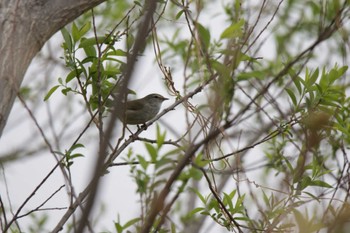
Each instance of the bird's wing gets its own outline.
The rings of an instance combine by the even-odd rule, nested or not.
[[[129,101],[127,104],[127,110],[139,110],[143,108],[144,106],[145,105],[139,102],[133,101]]]

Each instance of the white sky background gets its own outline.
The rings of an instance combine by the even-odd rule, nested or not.
[[[117,220],[118,212],[122,223],[139,215],[138,197],[135,193],[136,188],[128,173],[130,166],[109,168],[110,173],[101,179],[98,198],[102,202],[96,202],[96,214],[101,203],[105,204],[105,215],[100,216],[100,230],[108,230],[113,231],[114,227],[112,220]],[[5,192],[5,177],[7,184],[8,192],[14,212],[19,206],[50,171],[56,163],[55,158],[46,150],[39,155],[23,158],[14,163],[6,163],[4,169],[6,176],[0,175],[0,193],[5,201],[5,205],[9,205]],[[43,145],[43,140],[36,127],[21,103],[16,101],[9,118],[0,142],[0,156],[20,148],[35,148],[38,144]],[[27,72],[23,86],[31,86],[35,92],[39,91],[40,95],[35,96],[38,106],[29,105],[40,125],[45,128],[48,118],[47,105],[43,103],[43,99],[48,90],[42,92],[41,88],[49,88],[57,84],[57,77],[65,77],[67,71],[61,67],[51,67],[48,73],[44,72],[47,65],[42,63],[40,59],[35,59]],[[159,93],[171,99],[163,103],[163,109],[173,103],[175,99],[167,94],[162,81],[162,75],[154,61],[153,51],[139,59],[130,88],[136,92],[139,98],[154,92]],[[91,175],[97,153],[98,137],[96,126],[90,126],[88,137],[83,137],[82,143],[87,147],[79,150],[87,156],[75,160],[72,170],[72,175],[77,195],[84,188]],[[66,135],[66,144],[61,146],[60,150],[68,149],[88,120],[88,114],[83,115],[84,108],[77,104],[74,109],[68,110],[64,103],[67,99],[58,90],[51,96],[49,104],[55,118],[60,118],[66,121],[74,121],[74,127],[69,127]],[[57,169],[55,173],[26,206],[21,214],[36,207],[63,183],[61,172]],[[229,24],[221,22],[223,17],[210,17],[206,20],[202,17],[207,14],[202,13],[200,20],[204,26],[208,26],[213,37],[218,38],[222,30]],[[165,115],[161,120],[171,125],[175,123],[178,130],[186,125],[180,119],[184,118],[182,105],[175,110]],[[61,190],[59,194],[47,203],[44,207],[66,207],[68,202],[65,190]],[[57,60],[64,54],[60,47],[62,40],[61,34],[57,33],[49,42],[49,47],[52,47],[53,54]],[[257,55],[269,60],[275,56],[273,44],[271,37]],[[48,227],[52,227],[59,220],[66,210],[52,210],[50,215]],[[155,123],[139,136],[155,139]],[[143,143],[136,143],[132,145],[135,154],[145,153]],[[53,123],[57,132],[62,130],[61,120]],[[264,154],[256,147],[251,153],[256,157]],[[173,76],[182,80],[182,71],[173,71]],[[262,28],[269,19],[262,18],[258,27]],[[45,132],[49,139],[53,142],[52,132]],[[48,44],[42,50],[42,54],[48,54]],[[31,218],[27,217],[19,221],[31,223]],[[251,173],[249,179],[260,180]],[[167,139],[172,137],[169,131]],[[176,82],[178,87],[183,83]],[[119,157],[116,162],[122,162]],[[209,14],[215,15],[214,11]],[[42,214],[37,211],[38,216]],[[48,85],[43,83],[48,81]],[[217,10],[222,9],[218,6]]]

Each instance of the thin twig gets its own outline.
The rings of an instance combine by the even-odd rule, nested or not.
[[[48,208],[42,208],[45,204],[57,194],[65,185],[61,185],[58,189],[47,198],[44,202],[34,209],[33,209],[26,213],[22,215],[20,215],[19,214],[18,219],[29,215],[33,213],[34,212],[46,210],[58,210],[67,209],[67,207],[63,207],[59,208],[60,207]]]

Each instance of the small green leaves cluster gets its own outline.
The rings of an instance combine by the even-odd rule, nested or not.
[[[52,87],[47,94],[44,99],[48,100],[59,87],[64,95],[71,93],[81,95],[89,108],[93,110],[97,108],[100,100],[107,102],[108,98],[115,88],[120,75],[125,64],[124,62],[127,52],[120,48],[116,48],[123,37],[123,33],[119,31],[109,33],[103,36],[98,36],[94,34],[91,21],[79,27],[73,21],[70,32],[65,27],[61,31],[64,41],[62,45],[64,52],[64,59],[66,67],[70,70],[66,77],[58,79],[59,84]]]
[[[268,195],[264,194],[264,200],[266,205],[265,214],[273,220],[273,216],[292,213],[295,221],[291,221],[282,227],[294,227],[296,222],[299,227],[313,231],[321,229],[324,225],[314,215],[311,219],[301,211],[299,207],[309,202],[304,200],[320,202],[319,196],[314,192],[315,188],[332,191],[335,187],[331,179],[335,165],[334,158],[343,152],[344,145],[348,145],[350,136],[349,111],[346,106],[349,106],[349,100],[346,96],[345,86],[340,83],[345,76],[348,66],[339,67],[336,65],[328,71],[324,67],[321,71],[316,68],[313,72],[306,68],[303,75],[298,75],[294,70],[290,70],[291,86],[284,89],[290,101],[292,111],[289,117],[294,124],[287,127],[288,133],[276,137],[269,141],[269,147],[265,154],[268,160],[266,171],[274,171],[276,176],[283,175],[285,186],[289,188],[288,195],[276,196],[272,193]],[[265,228],[269,226],[259,226]]]
[[[196,194],[200,201],[202,206],[201,207],[197,207],[192,210],[185,215],[181,219],[184,223],[193,221],[194,219],[198,218],[198,213],[202,215],[210,216],[212,220],[222,226],[231,231],[234,227],[229,217],[225,215],[225,210],[224,212],[221,205],[218,201],[212,194],[204,195],[198,190],[193,188],[190,188],[191,191]],[[234,190],[229,193],[223,192],[222,195],[222,203],[235,220],[247,220],[244,216],[244,207],[243,203],[246,196],[238,196],[236,190]]]
[[[320,76],[319,72],[319,68],[312,72],[306,69],[304,78],[297,76],[291,69],[290,74],[293,82],[299,96],[297,97],[294,90],[290,88],[285,88],[295,108],[299,108],[301,104],[306,104],[306,107],[310,109],[320,108],[324,109],[329,108],[338,108],[342,106],[344,102],[345,98],[344,87],[339,85],[335,85],[335,82],[342,77],[346,71],[348,67],[346,66],[338,68],[337,65],[327,73],[324,67]]]
[[[75,159],[80,157],[84,157],[85,156],[81,153],[77,152],[74,151],[80,148],[84,148],[85,147],[83,144],[77,143],[79,144],[74,144],[70,149],[66,150],[65,151],[64,153],[57,151],[56,153],[62,156],[64,159],[62,162],[63,165],[67,168],[71,167],[73,164]]]
[[[344,77],[345,73],[348,68],[347,66],[339,67],[336,65],[328,72],[323,68],[321,75],[318,69],[312,72],[307,69],[306,70],[304,79],[292,72],[290,73],[294,84],[294,88],[287,88],[285,89],[295,110],[295,114],[300,113],[303,118],[302,122],[305,127],[310,130],[329,130],[326,132],[333,132],[333,137],[329,137],[330,139],[339,138],[345,139],[349,144],[350,140],[350,124],[348,116],[349,112],[347,106],[349,106],[349,99],[346,98],[345,87],[339,83],[340,78]]]

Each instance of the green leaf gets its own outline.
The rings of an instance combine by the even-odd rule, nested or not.
[[[303,232],[305,231],[302,231],[306,229],[301,229],[301,226],[305,225],[305,221],[306,223],[307,221],[301,213],[302,212],[300,212],[295,208],[293,209],[292,210],[294,214],[294,216],[298,224],[299,229],[298,232]]]
[[[60,85],[55,85],[57,86],[52,87],[49,91],[44,98],[44,101],[47,101],[50,97],[57,89]]]
[[[340,107],[341,106],[337,103],[330,101],[329,101],[325,99],[321,99],[319,103],[322,105],[326,106],[330,106],[336,108]]]
[[[86,147],[82,144],[79,143],[75,144],[68,150],[72,151],[78,148],[84,148]]]
[[[123,228],[120,223],[116,222],[114,224],[115,230],[116,228],[117,233],[122,233],[123,232]]]
[[[190,212],[186,215],[191,218],[192,217],[197,213],[205,210],[206,209],[202,207],[198,207],[190,211]]]
[[[220,206],[217,200],[213,198],[214,199],[210,199],[210,201],[207,206],[208,209],[211,210],[213,209],[217,212],[221,211],[220,210]]]
[[[200,153],[197,155],[196,156],[193,162],[193,163],[200,167],[204,167],[211,162],[207,161],[208,160],[203,160],[203,155],[204,154]]]
[[[212,67],[222,76],[223,76],[224,79],[229,79],[231,78],[230,73],[231,70],[228,67],[221,63],[215,60],[212,60],[211,63]]]
[[[242,19],[237,22],[238,23],[232,24],[223,31],[220,37],[220,39],[229,38],[227,39],[232,38],[238,37],[242,35],[242,31],[241,27],[243,26],[245,22],[244,19]]]
[[[62,94],[66,95],[65,96],[69,93],[68,92],[72,91],[72,89],[68,87],[69,88],[66,88],[61,90]]]
[[[233,199],[237,192],[237,190],[233,190],[232,192],[228,194],[228,197],[231,199]]]
[[[78,71],[80,70],[72,70],[67,76],[65,82],[68,83],[73,79],[78,76],[80,75],[78,74],[82,73]]]
[[[149,164],[145,159],[143,156],[139,155],[137,155],[138,160],[141,166],[144,170],[146,170]]]
[[[157,178],[158,177],[164,175],[162,174],[166,174],[172,171],[174,168],[170,162],[169,161],[166,165],[166,167],[164,167],[161,169],[160,170],[158,166],[158,169],[156,173]],[[182,177],[178,178],[181,179],[181,178]],[[189,178],[184,178],[187,179]]]
[[[72,24],[72,31],[71,29],[72,33],[72,37],[74,42],[76,42],[80,39],[79,30],[74,21]]]
[[[97,40],[97,42],[95,37],[87,38],[82,38],[80,44],[79,43],[79,48],[83,48],[88,46],[92,46],[94,45],[103,43],[105,41],[105,37],[103,36],[99,36],[98,35]]]
[[[77,153],[70,155],[70,159],[76,158],[79,157],[84,157],[84,155],[80,153]]]
[[[343,66],[342,68],[337,69],[336,67],[332,69],[329,73],[329,77],[328,79],[330,84],[332,84],[338,79],[343,76],[343,75],[346,71],[348,67],[347,66]]]
[[[270,207],[270,203],[269,199],[264,190],[262,190],[263,199],[266,206]]]
[[[200,39],[201,43],[203,44],[206,49],[208,49],[208,48],[210,44],[210,40],[211,36],[210,35],[210,31],[207,29],[202,25],[198,22],[196,22],[196,25],[195,23]]]
[[[313,186],[315,186],[327,188],[332,188],[334,187],[325,182],[321,180],[313,180],[310,185]]]
[[[32,90],[29,86],[23,86],[20,88],[19,95],[22,96],[24,98],[29,98],[29,96]]]
[[[312,182],[310,177],[303,177],[300,183],[300,187],[299,185],[300,190],[302,190],[311,185],[312,185]],[[296,177],[297,179],[297,174],[294,178],[294,182],[297,182]]]
[[[164,131],[163,135],[160,131],[160,128],[158,124],[157,124],[156,128],[157,132],[156,139],[157,137],[157,144],[158,150],[161,148],[165,140],[166,135],[166,131]]]
[[[121,73],[121,71],[116,69],[112,69],[110,70],[105,70],[104,73],[107,77],[114,77],[119,74]],[[113,84],[112,86],[113,88],[115,84]]]
[[[206,205],[207,203],[207,199],[200,193],[202,192],[198,192],[200,191],[194,188],[189,187],[189,189],[195,193],[200,199],[203,204]]]
[[[142,7],[142,4],[138,1],[134,1],[134,4],[139,6]]]
[[[235,209],[238,210],[242,207],[244,199],[245,199],[245,194],[244,194],[238,198],[236,202]]]
[[[93,63],[94,63],[95,59],[96,61],[96,56],[91,56],[84,58],[81,62],[77,61],[81,64],[85,64],[90,62]],[[83,73],[86,75],[86,72]]]
[[[116,50],[109,51],[107,54],[107,56],[121,56],[125,57],[127,56],[127,52],[124,52],[126,51],[120,49],[116,49]]]
[[[70,54],[73,50],[73,46],[72,39],[69,33],[66,28],[62,28],[61,31],[61,33],[65,42],[64,41],[64,45],[63,45],[65,49],[67,49]]]
[[[184,12],[184,10],[179,11],[176,15],[175,18],[177,20],[178,20]]]
[[[204,211],[199,214],[203,215],[210,216],[210,212],[206,211]]]
[[[310,78],[306,80],[307,84],[307,86],[312,87],[310,86],[314,85],[318,78],[319,74],[319,69],[317,68],[313,74],[312,73]]]
[[[149,143],[145,143],[145,146],[148,152],[151,157],[152,162],[156,161],[157,159],[158,152],[157,149],[150,144]]]
[[[201,180],[202,176],[203,178],[203,173],[199,170],[193,167],[191,167],[189,171],[189,174],[191,178],[198,181]]]
[[[320,201],[320,199],[316,196],[311,193],[307,192],[302,192],[308,195],[312,198],[318,201],[319,203]]]
[[[96,58],[97,56],[96,48],[93,46],[84,46],[83,48],[85,53],[88,57],[89,58],[85,60],[84,58],[84,62],[89,61],[93,62],[92,61],[92,59]]]
[[[340,68],[339,69],[340,76],[344,75],[347,70],[348,70],[348,66],[344,66]]]
[[[301,78],[299,76],[292,79],[292,80],[300,95],[302,93],[301,80],[300,82]]]
[[[84,36],[91,28],[91,22],[88,22],[84,24],[80,29],[80,37]]]
[[[295,96],[293,91],[289,88],[284,89],[286,90],[289,96],[292,101],[294,106],[297,106],[297,101],[296,96]]]
[[[229,210],[233,210],[233,206],[232,199],[229,195],[224,192],[223,194],[224,194],[223,202],[226,207],[226,205],[229,206]]]
[[[288,158],[287,158],[284,156],[282,156],[282,157],[286,164],[289,170],[292,174],[294,173],[294,169]]]
[[[257,78],[257,79],[261,80],[265,79],[266,75],[266,73],[261,71],[252,71],[250,72],[246,72],[240,73],[237,77],[237,81],[243,81],[248,80],[253,78]]]
[[[170,228],[171,231],[169,232],[173,233],[177,233],[177,226],[173,221],[171,224],[171,230]]]
[[[140,222],[141,219],[139,218],[135,218],[130,220],[124,224],[123,229],[125,229],[133,225],[138,222]]]

